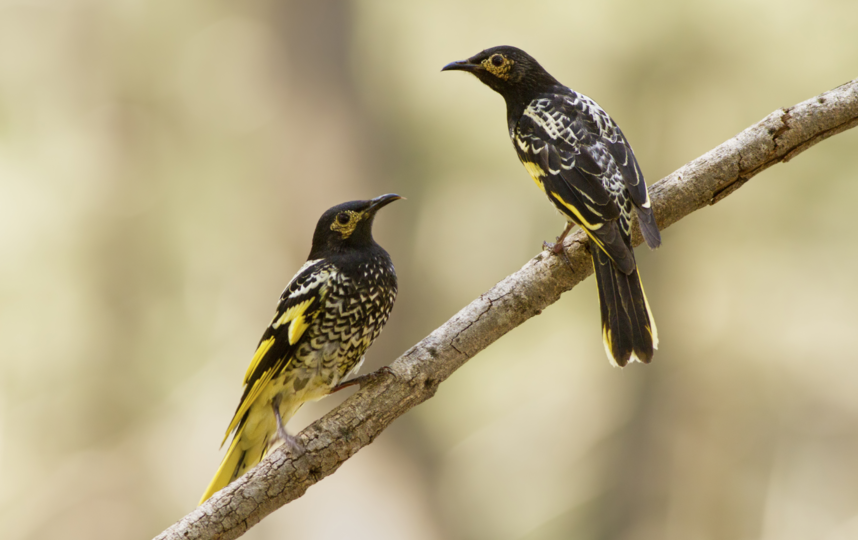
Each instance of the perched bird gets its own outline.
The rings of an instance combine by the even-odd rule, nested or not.
[[[387,194],[371,200],[347,202],[327,210],[317,223],[308,259],[282,292],[274,317],[264,333],[244,377],[244,391],[223,442],[234,431],[234,436],[223,462],[202,497],[200,504],[258,463],[273,446],[284,442],[302,452],[296,439],[285,431],[284,425],[306,401],[320,399],[360,369],[366,350],[377,337],[387,321],[397,293],[397,278],[390,256],[372,237],[373,220],[379,209],[403,197]]]
[[[593,100],[562,85],[533,58],[522,50],[508,46],[500,46],[483,51],[467,60],[452,62],[441,71],[458,70],[469,72],[505,98],[509,133],[519,158],[537,185],[568,221],[567,227],[552,247],[555,254],[563,253],[562,242],[573,225],[578,224],[589,236],[601,307],[603,340],[611,364],[622,367],[630,361],[649,363],[658,344],[657,330],[638,273],[631,243],[632,211],[636,211],[642,235],[651,248],[659,247],[661,240],[642,173],[630,146],[620,129],[607,113]]]

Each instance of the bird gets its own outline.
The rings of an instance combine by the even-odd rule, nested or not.
[[[285,443],[300,454],[303,450],[295,437],[286,433],[285,424],[305,402],[322,398],[358,372],[368,348],[379,335],[391,312],[398,290],[396,273],[390,256],[372,237],[372,225],[377,212],[390,203],[404,198],[396,194],[386,194],[370,200],[351,201],[335,206],[324,212],[316,225],[308,258],[281,293],[274,316],[263,334],[244,376],[244,390],[221,447],[232,432],[233,437],[225,457],[201,499],[199,505],[258,463],[271,449]]]
[[[518,157],[536,184],[566,219],[567,225],[555,244],[545,244],[556,254],[564,254],[562,241],[576,223],[588,236],[600,301],[603,341],[610,363],[621,368],[630,362],[649,363],[658,344],[657,328],[642,286],[631,243],[632,214],[636,212],[642,236],[650,248],[655,249],[662,243],[643,175],[630,145],[615,121],[592,99],[563,85],[543,68],[532,56],[517,47],[499,46],[487,49],[467,59],[448,63],[441,71],[468,71],[504,98],[507,108],[508,131]]]

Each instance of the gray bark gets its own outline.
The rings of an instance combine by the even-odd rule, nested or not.
[[[298,435],[307,452],[295,457],[282,448],[275,450],[259,465],[159,535],[158,540],[189,539],[235,539],[274,510],[303,495],[307,488],[329,475],[406,411],[433,396],[439,384],[481,350],[549,305],[592,273],[592,268],[585,235],[580,231],[568,237],[565,244],[572,269],[560,258],[542,252],[478,298],[396,360],[341,405]],[[651,186],[650,194],[660,228],[665,229],[690,213],[723,200],[755,175],[773,165],[790,159],[826,138],[858,125],[858,79],[789,108],[779,109],[746,130]],[[642,242],[638,234],[633,240],[637,246]]]

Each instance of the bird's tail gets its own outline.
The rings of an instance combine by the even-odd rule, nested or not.
[[[268,437],[248,437],[245,433],[246,424],[242,423],[236,432],[225,456],[221,464],[202,497],[199,503],[201,505],[215,493],[223,488],[259,462],[265,455],[269,441]]]
[[[649,363],[658,344],[657,329],[642,286],[637,267],[628,275],[617,269],[606,253],[591,240],[590,245],[600,301],[602,321],[603,340],[607,355],[614,366],[623,367],[630,361]]]

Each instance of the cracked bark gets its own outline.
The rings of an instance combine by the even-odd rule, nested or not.
[[[304,430],[299,436],[307,452],[294,458],[281,448],[273,452],[263,462],[155,538],[159,540],[188,539],[232,539],[238,537],[272,511],[303,495],[307,488],[336,471],[343,462],[369,443],[398,416],[433,396],[439,384],[481,350],[552,303],[593,272],[585,235],[579,231],[567,237],[565,244],[572,267],[545,250],[466,307],[362,386],[360,390],[331,412]],[[688,214],[723,200],[760,172],[777,163],[788,160],[826,138],[858,125],[858,79],[787,109],[779,109],[716,148],[694,160],[650,187],[650,195],[660,229],[665,229]],[[633,239],[636,246],[643,242],[638,232]]]

